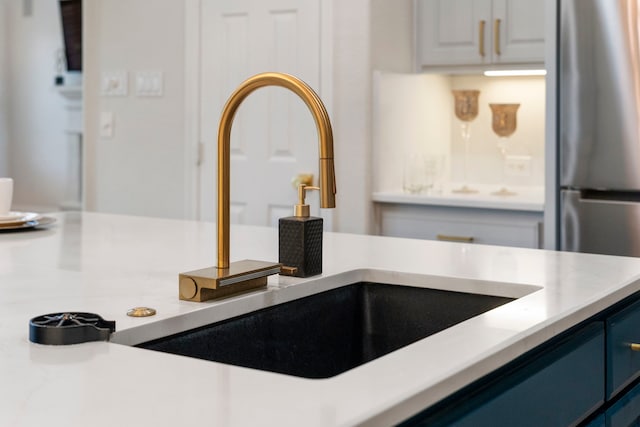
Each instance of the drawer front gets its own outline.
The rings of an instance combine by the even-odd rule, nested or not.
[[[564,427],[578,424],[604,403],[604,347],[605,343],[603,322],[592,322],[570,338],[561,342],[557,346],[543,354],[534,358],[522,367],[492,383],[483,386],[479,385],[481,391],[464,396],[462,401],[454,405],[449,405],[435,413],[419,415],[404,425],[437,427],[446,426],[470,427],[485,426],[551,427],[555,426]]]
[[[636,343],[640,344],[640,301],[639,301],[611,316],[606,320],[607,342],[607,382],[606,387],[607,398],[610,399],[614,396],[623,388],[640,375],[640,351],[633,351],[631,348],[631,343]]]
[[[640,425],[640,385],[637,385],[627,393],[620,397],[616,403],[606,411],[606,427],[626,427]]]
[[[475,209],[441,208],[437,207],[407,207],[385,206],[381,208],[379,224],[380,234],[387,236],[415,238],[520,247],[537,248],[541,247],[540,237],[542,216],[529,213],[513,212],[507,213],[502,211]]]
[[[606,427],[605,414],[601,414],[586,425],[585,427]]]

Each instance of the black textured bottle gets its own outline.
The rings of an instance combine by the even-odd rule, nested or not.
[[[289,275],[300,277],[306,277],[321,274],[322,270],[323,219],[318,217],[310,217],[309,212],[309,205],[305,204],[306,191],[315,190],[319,188],[299,184],[299,202],[295,207],[294,216],[279,219],[279,262],[289,271]]]

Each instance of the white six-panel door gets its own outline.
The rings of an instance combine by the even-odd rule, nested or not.
[[[205,220],[215,220],[216,213],[217,130],[222,109],[229,96],[243,80],[257,73],[268,71],[284,72],[300,77],[320,94],[320,0],[202,0],[200,28],[200,139],[202,143],[202,161],[199,168],[199,218]],[[284,88],[261,88],[250,95],[240,107],[233,124],[231,146],[231,222],[258,225],[276,225],[278,217],[291,216],[297,193],[291,185],[291,178],[300,173],[312,173],[317,184],[318,162],[318,148],[315,124],[305,104],[296,96]],[[309,199],[317,211],[318,197],[313,193]]]

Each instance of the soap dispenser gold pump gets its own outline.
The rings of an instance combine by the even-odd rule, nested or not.
[[[322,273],[322,255],[323,219],[319,217],[311,217],[309,204],[305,204],[306,192],[310,190],[319,190],[319,187],[308,186],[304,184],[298,184],[298,203],[294,208],[294,216],[279,219],[279,261],[283,266],[282,273],[298,277],[307,277]]]

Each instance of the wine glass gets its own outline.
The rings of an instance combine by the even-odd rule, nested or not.
[[[461,126],[461,135],[464,142],[465,149],[464,156],[463,181],[463,186],[452,191],[456,193],[474,193],[478,190],[471,188],[467,185],[469,160],[469,142],[471,134],[470,131],[470,122],[474,120],[478,114],[478,99],[480,92],[479,90],[452,90],[455,102],[455,116],[462,121]]]
[[[516,193],[505,186],[505,173],[507,150],[507,145],[508,139],[515,131],[517,126],[516,113],[520,105],[521,104],[489,104],[492,111],[492,130],[500,137],[497,145],[503,158],[502,187],[500,190],[492,193],[493,195],[506,196],[516,195]]]

